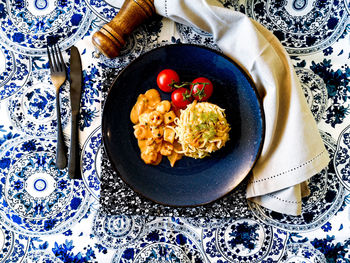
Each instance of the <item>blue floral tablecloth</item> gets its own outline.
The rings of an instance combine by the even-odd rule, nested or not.
[[[316,120],[325,145],[332,159],[328,167],[313,177],[309,183],[311,194],[303,200],[302,216],[291,216],[277,213],[244,200],[244,186],[236,190],[236,210],[231,212],[230,217],[188,216],[171,215],[161,217],[152,215],[106,214],[100,203],[101,181],[104,168],[101,140],[101,109],[110,81],[131,61],[154,46],[181,42],[201,44],[217,49],[212,37],[205,32],[158,17],[136,29],[128,41],[120,57],[110,60],[98,55],[91,43],[91,36],[99,27],[113,18],[122,4],[122,0],[0,0],[0,262],[350,262],[350,67],[350,6],[348,0],[219,0],[226,8],[243,12],[269,29],[278,37],[290,55],[311,110]],[[69,67],[69,48],[75,44],[82,54],[84,82],[81,107],[80,130],[83,180],[69,180],[67,171],[55,169],[56,128],[55,93],[49,74],[46,45],[56,41],[64,51],[64,56]],[[67,143],[69,143],[70,121],[69,80],[61,89],[61,116]]]

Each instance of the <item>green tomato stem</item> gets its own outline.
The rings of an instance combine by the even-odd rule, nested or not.
[[[191,86],[189,94],[183,94],[185,100],[189,99],[193,94],[193,87],[196,85],[203,85],[202,89],[198,90],[200,91],[195,94],[196,95],[198,96],[200,100],[207,95],[205,94],[204,90],[205,86],[209,84],[208,82],[194,82],[196,83],[188,82],[175,82],[173,81],[169,86],[176,89],[182,88],[187,86]]]

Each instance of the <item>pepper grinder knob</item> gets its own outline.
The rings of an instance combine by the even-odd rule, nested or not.
[[[104,25],[99,31],[95,32],[92,38],[92,41],[95,47],[103,54],[109,58],[113,58],[117,57],[120,53],[121,48],[125,45],[126,37],[138,26],[151,17],[155,14],[154,0],[125,0],[121,8],[116,16],[108,23]]]

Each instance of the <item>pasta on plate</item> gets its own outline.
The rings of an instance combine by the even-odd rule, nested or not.
[[[229,139],[230,126],[227,121],[224,110],[217,105],[207,102],[201,102],[193,101],[185,110],[181,110],[180,117],[175,119],[175,129],[177,141],[182,145],[182,150],[177,152],[189,157],[198,158],[203,158],[207,156],[211,153],[222,148]]]
[[[144,94],[139,95],[136,103],[133,107],[130,116],[131,121],[135,124],[133,127],[135,136],[138,140],[138,144],[141,152],[141,159],[147,164],[158,165],[161,161],[163,156],[167,156],[172,168],[177,160],[181,159],[182,155],[179,151],[181,148],[175,139],[174,121],[176,117],[175,110],[172,110],[172,104],[167,100],[162,100],[158,91],[154,89],[150,89]]]
[[[144,94],[140,94],[130,113],[130,118],[134,126],[134,135],[137,139],[141,154],[141,159],[147,164],[158,165],[161,161],[163,156],[167,157],[172,167],[174,166],[175,162],[181,159],[183,155],[194,158],[203,158],[209,155],[213,152],[222,148],[229,139],[230,126],[228,123],[223,109],[212,103],[194,101],[183,110],[178,111],[168,100],[161,100],[159,92],[155,89],[150,89]]]

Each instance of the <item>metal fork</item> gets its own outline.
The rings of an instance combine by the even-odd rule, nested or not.
[[[62,55],[62,54],[57,44],[52,47],[47,46],[47,50],[50,68],[52,82],[56,89],[56,102],[57,124],[57,140],[56,161],[56,165],[58,169],[63,169],[67,166],[67,162],[66,147],[64,142],[64,138],[62,129],[61,120],[60,106],[59,91],[61,87],[67,79],[66,69]]]

